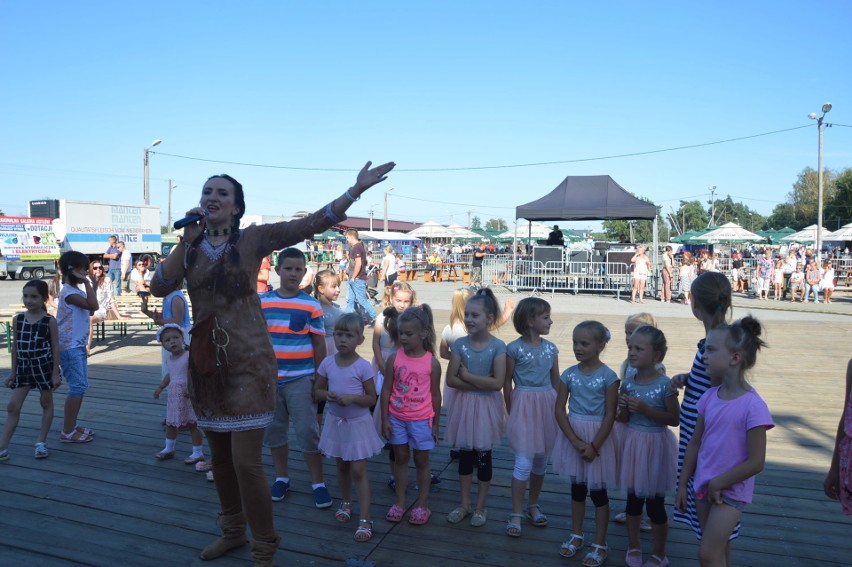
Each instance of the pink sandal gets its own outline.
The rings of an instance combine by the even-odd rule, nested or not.
[[[386,519],[388,522],[397,523],[401,521],[403,517],[404,511],[400,506],[394,504],[388,511],[386,515]]]
[[[431,515],[431,511],[427,508],[419,507],[415,507],[411,512],[409,516],[408,523],[412,525],[423,525],[427,523]]]

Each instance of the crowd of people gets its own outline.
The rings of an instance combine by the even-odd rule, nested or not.
[[[273,521],[272,502],[284,500],[291,486],[288,462],[290,425],[310,472],[310,485],[317,509],[334,508],[333,521],[347,523],[358,513],[353,539],[370,542],[374,527],[367,462],[389,445],[390,486],[397,496],[383,518],[392,524],[405,519],[409,461],[414,462],[416,501],[406,520],[416,526],[430,522],[431,453],[440,439],[440,418],[445,411],[444,442],[458,450],[459,503],[445,518],[450,524],[486,525],[493,450],[505,436],[515,457],[511,484],[512,506],[504,531],[508,537],[523,537],[523,519],[536,529],[550,523],[539,502],[549,462],[562,477],[571,500],[571,532],[557,551],[565,558],[583,554],[582,565],[602,565],[608,558],[609,492],[621,488],[628,496],[624,513],[629,545],[623,561],[630,566],[667,566],[668,519],[665,498],[674,495],[675,520],[689,524],[701,540],[698,557],[703,565],[730,564],[730,545],[754,492],[754,476],[764,468],[766,432],[774,426],[767,406],[746,379],[763,344],[761,323],[751,317],[729,323],[733,290],[729,277],[714,268],[712,257],[701,258],[702,273],[681,275],[693,312],[706,330],[690,370],[670,377],[665,365],[666,338],[651,314],[632,314],[625,323],[626,359],[617,373],[600,360],[614,334],[594,319],[579,323],[572,331],[572,364],[560,373],[559,349],[546,338],[553,326],[550,304],[534,296],[501,308],[490,288],[464,288],[453,297],[450,322],[439,336],[430,305],[419,303],[412,284],[388,278],[394,250],[385,250],[385,293],[378,313],[365,293],[366,254],[355,230],[345,234],[352,249],[346,308],[337,305],[342,281],[336,270],[321,270],[309,279],[305,253],[288,246],[339,222],[352,202],[394,168],[392,162],[372,169],[368,163],[346,193],[304,220],[238,229],[246,201],[241,184],[224,174],[206,180],[197,212],[207,211],[200,223],[186,227],[184,239],[146,282],[148,292],[163,298],[163,312],[147,311],[160,328],[157,337],[163,348],[163,371],[154,398],[168,390],[165,446],[155,457],[162,462],[175,458],[178,431],[188,428],[193,451],[183,461],[191,465],[208,464],[220,504],[218,522],[223,534],[200,552],[201,559],[211,560],[245,544],[248,526],[255,565],[272,565],[280,539]],[[13,390],[0,443],[0,462],[11,458],[8,449],[27,392],[39,389],[44,414],[35,450],[35,458],[45,458],[53,413],[53,394],[63,379],[69,384],[60,441],[68,444],[93,442],[96,432],[77,421],[88,386],[86,346],[92,316],[112,305],[100,301],[104,267],[75,251],[61,257],[63,284],[57,296],[55,318],[47,312],[49,289],[43,281],[26,282],[22,298],[26,311],[15,318],[11,375],[5,384]],[[852,516],[852,420],[850,362],[845,407],[824,492]],[[323,475],[322,456],[335,459],[340,498],[336,508]],[[280,286],[270,291],[261,261],[275,249]],[[507,345],[491,333],[509,318],[519,336]],[[357,350],[365,342],[365,323],[373,328],[372,362],[362,359]],[[594,529],[588,543],[583,528],[587,498],[595,508]],[[261,459],[264,444],[273,452],[274,477],[267,481]],[[639,534],[646,522],[654,538],[650,554],[641,548]],[[644,251],[638,249],[632,263],[650,271]],[[443,392],[439,356],[448,360]],[[180,290],[184,283],[192,303],[192,327],[187,299]],[[201,432],[205,435],[211,459],[205,457]],[[668,427],[680,426],[680,444]],[[634,298],[642,301],[643,291],[637,283]]]

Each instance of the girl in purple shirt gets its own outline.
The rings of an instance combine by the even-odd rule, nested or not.
[[[703,535],[699,550],[700,565],[723,565],[729,555],[729,538],[740,519],[741,513],[752,500],[755,476],[764,469],[766,446],[766,430],[775,427],[767,405],[745,379],[745,373],[754,366],[758,349],[767,345],[760,337],[762,329],[760,322],[749,315],[731,325],[713,328],[706,338],[704,358],[707,371],[714,383],[721,384],[707,390],[697,404],[698,417],[695,429],[686,451],[677,496],[677,507],[682,511],[686,509],[688,480],[694,475],[693,483],[698,517]]]

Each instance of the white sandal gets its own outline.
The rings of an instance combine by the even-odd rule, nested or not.
[[[584,558],[582,564],[587,567],[599,567],[605,562],[608,556],[608,546],[596,544],[591,544],[592,550]]]
[[[584,544],[584,534],[579,534],[571,533],[569,539],[561,545],[559,552],[562,557],[569,558],[574,557]],[[573,543],[575,542],[580,542],[577,544]]]

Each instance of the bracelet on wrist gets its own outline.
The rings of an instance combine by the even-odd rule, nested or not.
[[[593,442],[589,442],[590,445],[597,456],[600,456],[599,450],[597,448],[594,444]]]
[[[360,199],[360,194],[358,197],[354,197],[351,193],[351,188],[348,188],[344,194],[344,195],[350,203],[354,203]]]

